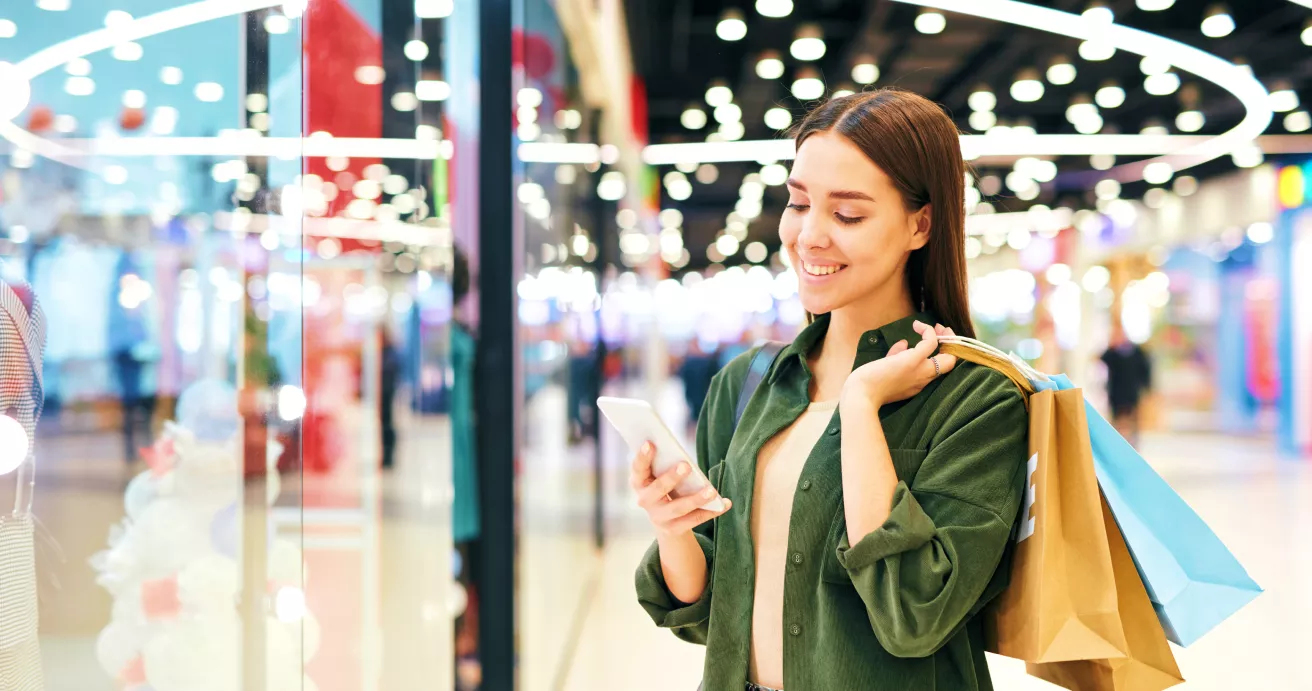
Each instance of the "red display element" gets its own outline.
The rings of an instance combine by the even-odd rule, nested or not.
[[[146,678],[144,660],[141,655],[138,655],[126,664],[119,674],[119,680],[129,689],[146,683]]]
[[[142,582],[142,609],[147,619],[152,620],[169,619],[177,616],[181,609],[181,605],[178,595],[178,585],[176,576],[170,576],[162,579],[146,581]]]
[[[534,79],[543,79],[551,72],[555,65],[556,56],[554,47],[548,39],[537,33],[525,33],[517,28],[512,30],[512,66],[522,66],[528,76]]]
[[[305,109],[303,131],[307,134],[323,131],[336,137],[377,138],[382,137],[382,118],[383,96],[381,85],[362,84],[355,79],[355,71],[361,65],[383,65],[381,40],[344,0],[315,0],[305,15],[303,37]],[[338,173],[328,168],[325,158],[306,159],[304,172],[315,174],[331,181]],[[328,206],[328,215],[340,215],[353,198],[350,189],[344,189]],[[350,159],[347,169],[356,179],[362,178],[364,168],[380,159]],[[344,238],[341,245],[344,252],[360,249],[378,250],[377,243],[363,244],[358,241]]]
[[[39,105],[31,109],[28,121],[27,128],[30,132],[37,133],[41,133],[50,129],[53,125],[55,117],[54,112],[49,106]]]
[[[648,118],[647,95],[644,81],[639,77],[635,75],[631,79],[630,87],[631,115],[631,129],[637,144],[641,146],[648,142]]]
[[[120,116],[120,125],[123,130],[128,131],[133,131],[141,128],[146,123],[146,115],[143,109],[137,108],[124,108]]]

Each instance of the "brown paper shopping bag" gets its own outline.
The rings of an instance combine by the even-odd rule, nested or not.
[[[1128,648],[1119,612],[1112,560],[1088,436],[1083,395],[1079,389],[1039,391],[1030,397],[1030,449],[1028,489],[1017,533],[1009,586],[984,612],[990,651],[1035,663],[1122,657]]]
[[[1165,635],[1134,562],[1107,503],[1102,500],[1103,521],[1109,539],[1120,614],[1128,646],[1128,657],[1038,664],[1029,663],[1026,668],[1030,674],[1074,691],[1160,691],[1184,682]]]

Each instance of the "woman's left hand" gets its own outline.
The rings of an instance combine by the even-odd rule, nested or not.
[[[923,339],[915,348],[909,348],[906,340],[894,344],[884,358],[868,363],[854,370],[845,383],[842,392],[842,402],[850,404],[872,404],[877,409],[885,404],[907,399],[917,394],[934,379],[951,371],[957,362],[956,356],[944,354],[935,355],[939,337],[954,335],[952,329],[939,325],[932,326],[916,321],[912,327]]]

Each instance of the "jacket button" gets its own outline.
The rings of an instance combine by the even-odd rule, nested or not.
[[[878,337],[874,335],[872,335],[867,338],[868,343],[873,345],[878,343]]]
[[[838,426],[834,426],[828,429],[827,433],[832,436],[838,434],[840,430]]]
[[[790,626],[789,630],[790,634],[794,636],[799,636],[802,631],[801,625],[795,623]]]
[[[803,555],[799,552],[794,552],[791,558],[793,563],[796,565],[802,564],[804,559]]]
[[[801,487],[802,491],[806,491],[810,489],[812,485],[812,481],[808,479],[802,482]]]

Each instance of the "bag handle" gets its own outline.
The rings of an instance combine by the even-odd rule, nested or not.
[[[993,369],[1003,374],[1016,385],[1022,395],[1027,411],[1029,407],[1029,397],[1037,391],[1031,380],[1012,358],[991,347],[979,347],[984,344],[977,342],[963,342],[956,337],[943,337],[940,342],[939,352],[955,356],[960,359]]]
[[[781,351],[788,344],[778,341],[765,341],[750,362],[749,369],[741,388],[735,409],[734,426],[735,430],[743,415],[747,405],[756,390],[763,381],[771,366]]]

